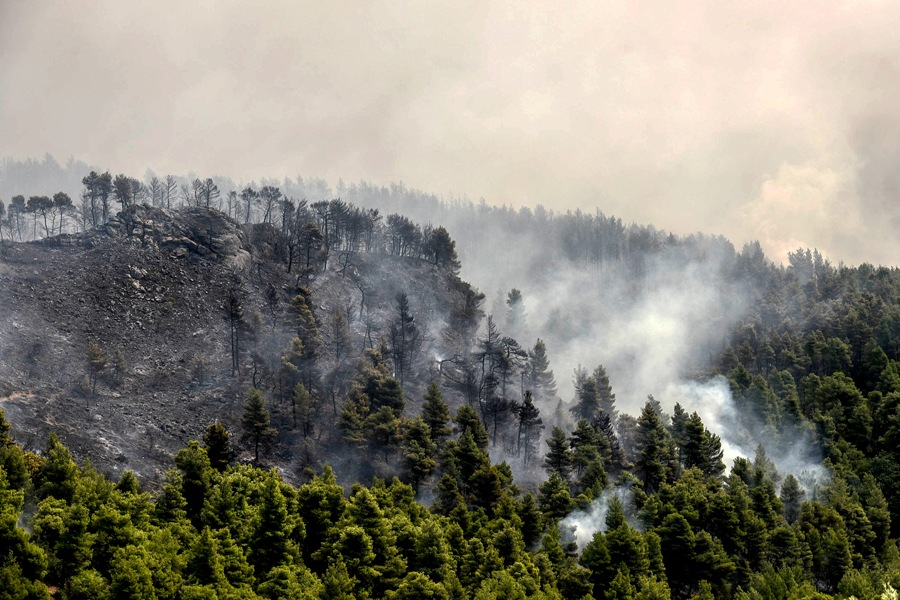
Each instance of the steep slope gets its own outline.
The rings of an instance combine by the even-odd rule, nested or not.
[[[435,325],[427,334],[434,344],[453,304],[454,276],[421,259],[346,253],[301,282],[277,259],[283,245],[278,232],[269,225],[243,228],[217,211],[197,208],[174,212],[139,206],[120,214],[99,231],[0,247],[0,402],[24,446],[39,450],[49,430],[55,430],[79,459],[89,458],[103,470],[135,469],[146,482],[159,481],[174,452],[218,418],[237,434],[246,391],[255,384],[272,397],[273,424],[280,430],[278,449],[271,459],[291,476],[295,473],[292,428],[284,398],[277,398],[279,361],[296,334],[290,302],[302,282],[312,288],[315,312],[322,328],[323,369],[330,366],[325,355],[331,348],[327,326],[336,310],[348,317],[348,342],[331,393],[339,404],[364,347],[381,344],[397,291],[408,292],[412,308]],[[226,307],[230,293],[239,295],[244,313],[240,329],[240,371],[232,377],[230,327]],[[88,355],[91,344],[96,344],[107,359],[93,391]],[[334,441],[335,427],[321,427],[317,433],[318,455],[326,459]],[[426,365],[407,384],[413,398],[423,388],[428,375]],[[320,396],[319,410],[332,409]]]

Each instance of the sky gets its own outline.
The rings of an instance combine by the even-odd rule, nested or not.
[[[834,262],[900,265],[900,41],[900,2],[850,2],[592,1],[544,2],[394,0],[390,2],[279,0],[228,2],[86,0],[71,2],[0,0],[0,156],[75,158],[117,172],[230,176],[237,181],[300,175],[386,184],[395,182],[447,197],[484,198],[488,203],[604,213],[683,234],[699,231],[726,236],[739,246],[756,239],[776,262],[798,247],[816,247]]]

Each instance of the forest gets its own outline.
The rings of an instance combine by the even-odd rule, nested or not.
[[[463,199],[447,200],[403,188],[297,179],[236,185],[224,178],[132,177],[46,163],[42,166],[5,163],[6,182],[28,182],[23,173],[57,171],[51,190],[11,194],[0,205],[2,248],[125,234],[136,241],[138,219],[195,210],[222,213],[246,238],[251,257],[240,284],[223,290],[221,320],[230,338],[218,362],[193,366],[234,398],[235,409],[173,454],[159,486],[127,470],[117,477],[85,456],[76,458],[54,433],[38,448],[17,442],[15,421],[0,420],[0,547],[7,548],[0,571],[0,598],[748,598],[895,598],[900,577],[900,271],[895,267],[834,264],[816,250],[799,249],[777,265],[753,242],[738,251],[724,238],[706,235],[678,236],[604,215],[493,207]],[[93,395],[144,385],[101,345],[84,348],[86,388]],[[197,269],[214,269],[210,258],[196,257]],[[66,173],[82,169],[74,190]]]

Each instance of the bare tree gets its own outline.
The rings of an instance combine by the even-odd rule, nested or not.
[[[107,366],[107,357],[98,344],[92,341],[88,346],[86,354],[89,383],[92,397],[95,396],[97,383],[100,375]]]
[[[274,212],[274,208],[283,196],[279,188],[274,186],[264,186],[258,194],[264,210],[263,223],[268,223],[270,222]]]
[[[397,378],[402,385],[410,371],[423,342],[423,336],[412,314],[406,292],[399,292],[396,297],[396,316],[390,324],[389,329],[394,366]]]
[[[155,176],[151,178],[147,189],[150,197],[151,205],[155,207],[159,207],[164,205],[164,192],[163,183]]]
[[[209,208],[218,206],[218,200],[220,196],[220,191],[218,187],[210,177],[204,181],[196,180],[194,185],[197,205]]]
[[[22,241],[22,215],[26,210],[26,203],[23,195],[16,195],[11,198],[10,204],[8,210],[8,218],[10,225],[11,239],[17,238]]]
[[[253,205],[258,199],[259,195],[257,191],[247,186],[240,194],[241,201],[243,202],[245,211],[244,222],[246,224],[250,222],[251,214]]]
[[[230,344],[232,363],[232,376],[236,376],[239,370],[240,333],[244,321],[243,294],[239,281],[236,278],[229,287],[226,293],[225,312],[229,324]]]
[[[71,198],[65,192],[58,192],[53,197],[53,206],[54,212],[53,217],[54,225],[58,214],[59,220],[58,233],[61,234],[64,228],[66,214],[73,211],[73,204]]]
[[[228,192],[227,199],[227,212],[228,216],[232,218],[237,219],[239,205],[237,192],[233,190]]]
[[[175,177],[171,175],[166,175],[162,188],[162,203],[165,208],[171,209],[173,201],[177,200],[178,183]]]

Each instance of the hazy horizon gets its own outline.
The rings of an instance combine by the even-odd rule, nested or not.
[[[900,7],[891,3],[813,5],[808,3],[725,6],[705,1],[682,5],[578,2],[554,11],[538,3],[378,4],[279,2],[249,5],[236,2],[125,4],[104,0],[76,5],[0,2],[0,66],[6,83],[0,91],[0,156],[74,158],[141,178],[148,167],[158,173],[220,175],[239,180],[308,176],[387,184],[393,181],[445,197],[462,196],[499,205],[595,210],[684,235],[698,231],[725,235],[738,246],[756,238],[776,262],[796,247],[816,247],[834,261],[900,264],[900,206],[893,196],[900,187],[900,107],[895,102],[900,43],[894,34]]]

